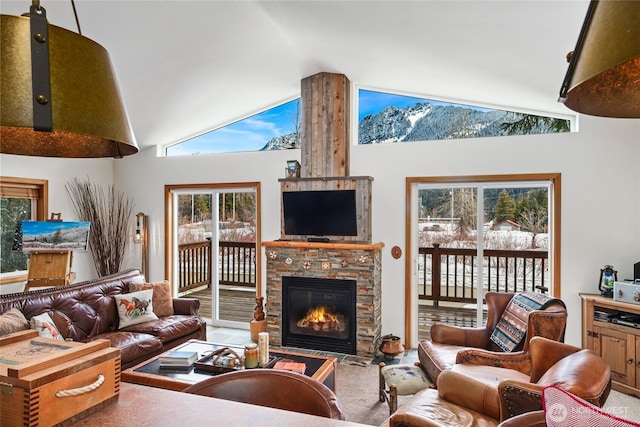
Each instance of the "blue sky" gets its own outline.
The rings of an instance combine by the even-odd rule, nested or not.
[[[32,235],[36,235],[52,233],[60,229],[62,230],[80,227],[84,227],[88,228],[90,223],[88,222],[66,222],[44,221],[22,221],[22,226],[23,236]]]
[[[295,131],[294,119],[298,98],[266,111],[233,123],[223,127],[169,148],[167,151],[169,155],[176,155],[247,151],[256,151],[262,149],[269,140],[274,137],[291,133]]]
[[[366,115],[378,113],[388,106],[393,106],[401,108],[414,105],[421,102],[429,102],[433,104],[435,102],[420,98],[371,91],[361,90],[359,92],[359,99],[358,122],[360,122]]]
[[[291,133],[295,131],[294,122],[295,113],[299,98],[279,106],[186,141],[168,148],[166,153],[170,156],[211,153],[249,151],[259,151],[271,138]],[[364,90],[359,90],[358,123],[364,116],[376,113],[391,105],[401,108],[414,105],[420,102],[428,102],[435,105],[452,105],[449,103],[434,101],[421,98]]]

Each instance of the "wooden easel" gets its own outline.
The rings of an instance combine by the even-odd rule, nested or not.
[[[41,287],[64,286],[70,284],[75,280],[76,274],[71,272],[72,262],[72,251],[64,250],[53,250],[51,251],[37,251],[31,252],[28,275],[28,280],[23,291],[27,291],[33,287]],[[60,213],[52,213],[51,218],[47,221],[62,221]]]

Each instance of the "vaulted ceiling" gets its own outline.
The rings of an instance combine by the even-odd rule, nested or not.
[[[574,48],[589,2],[585,0],[419,1],[209,1],[75,0],[82,34],[96,41],[109,51],[131,122],[140,148],[181,141],[298,96],[302,79],[319,72],[344,73],[358,87],[387,90],[427,97],[564,115],[573,113],[556,100],[567,66],[565,55]],[[77,32],[70,0],[40,0],[50,23]],[[28,11],[31,1],[0,0],[1,14],[19,15]]]

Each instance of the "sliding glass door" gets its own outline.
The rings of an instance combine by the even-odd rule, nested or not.
[[[560,244],[553,234],[557,231],[553,226],[554,217],[553,200],[554,182],[560,179],[492,180],[488,178],[474,182],[458,178],[416,179],[412,194],[416,201],[411,213],[412,234],[414,267],[412,276],[417,292],[411,299],[417,302],[417,331],[419,339],[429,339],[429,326],[434,322],[443,321],[461,326],[475,326],[485,324],[484,295],[488,292],[516,292],[525,290],[554,294],[559,288],[554,281],[554,243]]]
[[[172,246],[171,268],[175,292],[181,297],[198,298],[201,303],[200,313],[213,325],[240,328],[247,328],[252,317],[258,292],[257,220],[257,192],[254,186],[225,187],[212,185],[193,188],[176,188],[171,190]]]

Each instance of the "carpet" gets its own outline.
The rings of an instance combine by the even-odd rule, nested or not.
[[[369,363],[359,364],[347,360],[338,364],[336,379],[336,395],[342,406],[347,421],[355,422],[368,425],[379,426],[389,417],[389,408],[387,402],[379,402],[378,386],[378,366]],[[399,405],[411,396],[398,396]]]

